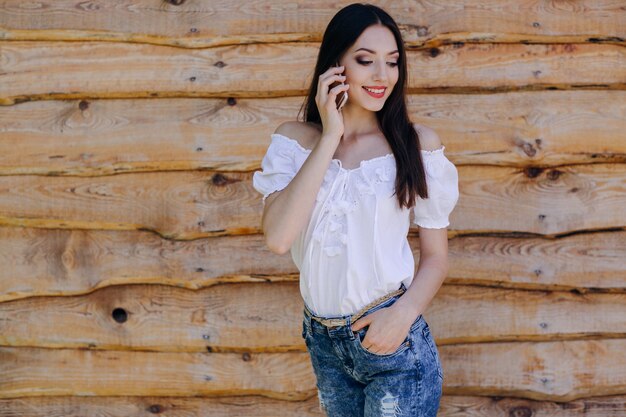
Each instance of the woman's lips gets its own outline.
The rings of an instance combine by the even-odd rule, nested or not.
[[[377,94],[372,92],[368,90],[367,89],[364,85],[362,88],[371,96],[375,98],[381,98],[384,96],[386,89],[386,87],[381,93]]]

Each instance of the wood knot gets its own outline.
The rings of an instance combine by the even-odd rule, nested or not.
[[[562,173],[563,172],[556,169],[552,169],[554,170],[550,170],[547,174],[547,178],[552,181],[557,180]]]
[[[115,321],[119,323],[123,323],[127,321],[128,317],[128,315],[124,308],[115,308],[112,313],[112,316]]]
[[[226,176],[220,173],[217,173],[212,176],[211,180],[214,185],[219,186],[223,186],[227,184],[229,182]]]
[[[440,53],[440,52],[439,48],[431,48],[430,47],[429,52],[430,57],[434,58],[438,56]]]
[[[177,6],[182,4],[186,1],[184,0],[166,0],[166,2],[172,5],[176,5]]]
[[[89,102],[85,100],[81,100],[79,103],[79,108],[81,111],[85,111],[86,110],[89,108]]]
[[[529,407],[525,406],[520,406],[512,408],[509,412],[509,417],[531,417],[533,414],[532,410]]]
[[[237,102],[235,98],[234,97],[230,97],[227,99],[227,103],[229,106],[233,106],[237,104]]]
[[[164,407],[158,404],[152,404],[154,405],[150,405],[147,409],[147,411],[154,414],[158,414],[163,412],[164,411]]]
[[[535,178],[540,175],[543,171],[544,170],[543,168],[535,167],[528,167],[524,169],[524,175],[525,175],[530,178]]]
[[[242,359],[245,361],[249,361],[251,360],[251,356],[249,352],[244,352],[242,355]]]
[[[531,157],[536,155],[537,151],[532,144],[524,141],[522,145],[520,146],[523,151],[526,155]]]

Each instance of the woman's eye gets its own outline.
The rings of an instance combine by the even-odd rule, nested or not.
[[[358,63],[362,65],[367,65],[372,63],[374,61],[367,61],[357,60]],[[391,67],[395,67],[399,64],[397,63],[395,63],[390,62],[388,63]]]

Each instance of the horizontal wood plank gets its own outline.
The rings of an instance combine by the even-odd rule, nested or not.
[[[39,346],[51,348],[74,348],[205,352],[280,352],[304,350],[305,346],[301,339],[303,306],[297,282],[260,284],[249,283],[222,285],[196,291],[161,285],[122,285],[104,288],[83,296],[49,297],[36,297],[0,303],[0,346]],[[528,341],[626,337],[626,294],[601,293],[577,294],[569,292],[529,291],[462,285],[443,285],[424,314],[438,343],[444,345],[475,342]]]
[[[3,44],[3,70],[0,74],[0,105],[8,105],[31,100],[91,98],[210,97],[279,97],[291,95],[303,95],[307,92],[319,47],[319,43],[257,44],[193,50],[174,47],[131,43],[101,42],[38,42],[12,41]],[[408,69],[407,90],[411,93],[434,92],[489,92],[554,88],[565,89],[623,89],[626,80],[618,68],[626,67],[626,50],[621,46],[609,44],[465,44],[441,46],[434,51],[407,51]]]
[[[315,392],[315,378],[308,353],[191,353],[108,351],[61,349],[0,347],[0,398],[70,395],[91,396],[120,395],[129,396],[146,396],[263,395],[271,398],[304,400]],[[595,396],[626,394],[626,362],[623,353],[626,349],[626,338],[570,341],[481,343],[441,346],[440,350],[444,371],[444,393],[448,395],[514,396],[536,400],[569,401]]]
[[[440,347],[441,358],[444,370],[444,391],[449,394],[461,395],[488,395],[499,390],[502,394],[538,400],[570,401],[576,399],[594,396],[611,395],[620,395],[626,392],[626,358],[623,353],[626,349],[626,339],[599,339],[545,342],[522,342],[478,343],[462,345],[445,345]]]
[[[53,416],[76,417],[105,414],[146,416],[161,413],[165,415],[176,413],[192,416],[229,417],[301,417],[324,416],[318,407],[317,394],[305,400],[278,400],[261,396],[245,395],[243,396],[195,397],[132,397],[128,396],[112,397],[103,396],[95,397],[75,397],[69,396],[47,397],[28,397],[9,399],[0,399],[0,417],[28,416],[33,417],[48,417]],[[509,397],[497,397],[442,395],[438,417],[478,416],[485,417],[500,417],[504,416],[519,417],[623,417],[626,413],[626,396],[604,396],[585,398],[568,402],[541,401]]]
[[[217,237],[184,241],[163,239],[151,232],[54,229],[19,227],[0,227],[0,263],[10,266],[0,269],[0,302],[36,296],[67,296],[84,294],[107,286],[129,284],[164,284],[194,290],[222,283],[298,281],[299,273],[289,253],[280,256],[269,251],[261,234]],[[454,236],[449,241],[449,271],[446,282],[453,284],[478,284],[486,286],[548,290],[574,290],[582,293],[601,290],[623,292],[626,288],[623,261],[626,257],[626,231],[575,234],[555,239],[500,236]],[[412,232],[408,238],[416,263],[419,259],[419,237]],[[499,265],[495,273],[492,265]]]
[[[66,349],[17,348],[0,347],[0,398],[10,398],[20,396],[53,396],[64,395],[87,396],[120,395],[141,396],[252,395],[265,395],[272,398],[303,400],[315,393],[315,377],[307,354],[299,352],[275,353],[192,353],[109,351],[97,351]]]
[[[337,10],[337,2],[317,0],[314,7],[302,2],[294,2],[288,7],[276,7],[265,5],[250,7],[247,1],[230,1],[217,8],[194,2],[153,2],[149,0],[134,0],[120,7],[105,3],[92,7],[77,7],[72,0],[58,0],[38,3],[39,7],[20,7],[20,0],[4,1],[0,7],[0,38],[11,40],[98,40],[144,42],[185,47],[201,47],[252,42],[281,42],[311,40],[321,40],[324,28]],[[606,0],[578,1],[576,8],[561,7],[539,8],[532,0],[498,4],[496,9],[469,1],[426,3],[416,5],[390,2],[383,7],[398,22],[404,39],[409,45],[422,44],[429,46],[464,40],[475,42],[575,42],[584,41],[624,43],[626,20],[619,3]],[[48,12],[44,21],[40,17],[43,10]]]
[[[270,135],[280,123],[293,118],[304,97],[224,100],[220,99],[166,98],[156,100],[122,99],[104,100],[40,101],[23,103],[12,107],[0,106],[0,175],[35,174],[61,176],[96,176],[129,172],[186,170],[249,171],[257,169],[270,141]],[[541,91],[492,94],[416,94],[408,96],[408,107],[412,120],[435,129],[445,146],[448,158],[457,165],[482,165],[532,167],[545,167],[589,163],[626,162],[626,138],[623,125],[626,91]]]
[[[626,288],[626,278],[624,274],[624,259],[626,259],[626,231],[616,231],[581,233],[563,236],[555,239],[536,237],[498,235],[468,236],[455,236],[449,240],[449,256],[450,268],[446,283],[477,284],[493,286],[535,289],[558,289],[585,292],[589,290],[622,290]],[[419,248],[419,240],[413,238],[410,242],[412,248]],[[419,255],[418,250],[414,250],[416,260]]]
[[[261,196],[252,186],[252,173],[224,173],[208,171],[122,174],[99,178],[82,177],[8,176],[0,177],[0,225],[73,229],[150,230],[168,239],[185,239],[259,232],[262,211]],[[451,215],[449,229],[455,233],[525,232],[553,236],[557,234],[625,227],[626,220],[626,164],[588,164],[549,169],[521,169],[506,167],[459,167],[460,200]]]

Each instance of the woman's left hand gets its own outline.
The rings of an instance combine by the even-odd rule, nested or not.
[[[362,342],[363,347],[371,352],[382,355],[394,353],[407,336],[410,328],[417,316],[413,317],[413,313],[407,308],[394,304],[390,306],[382,308],[366,316],[360,318],[351,325],[351,329],[355,332],[369,325],[369,327]]]

